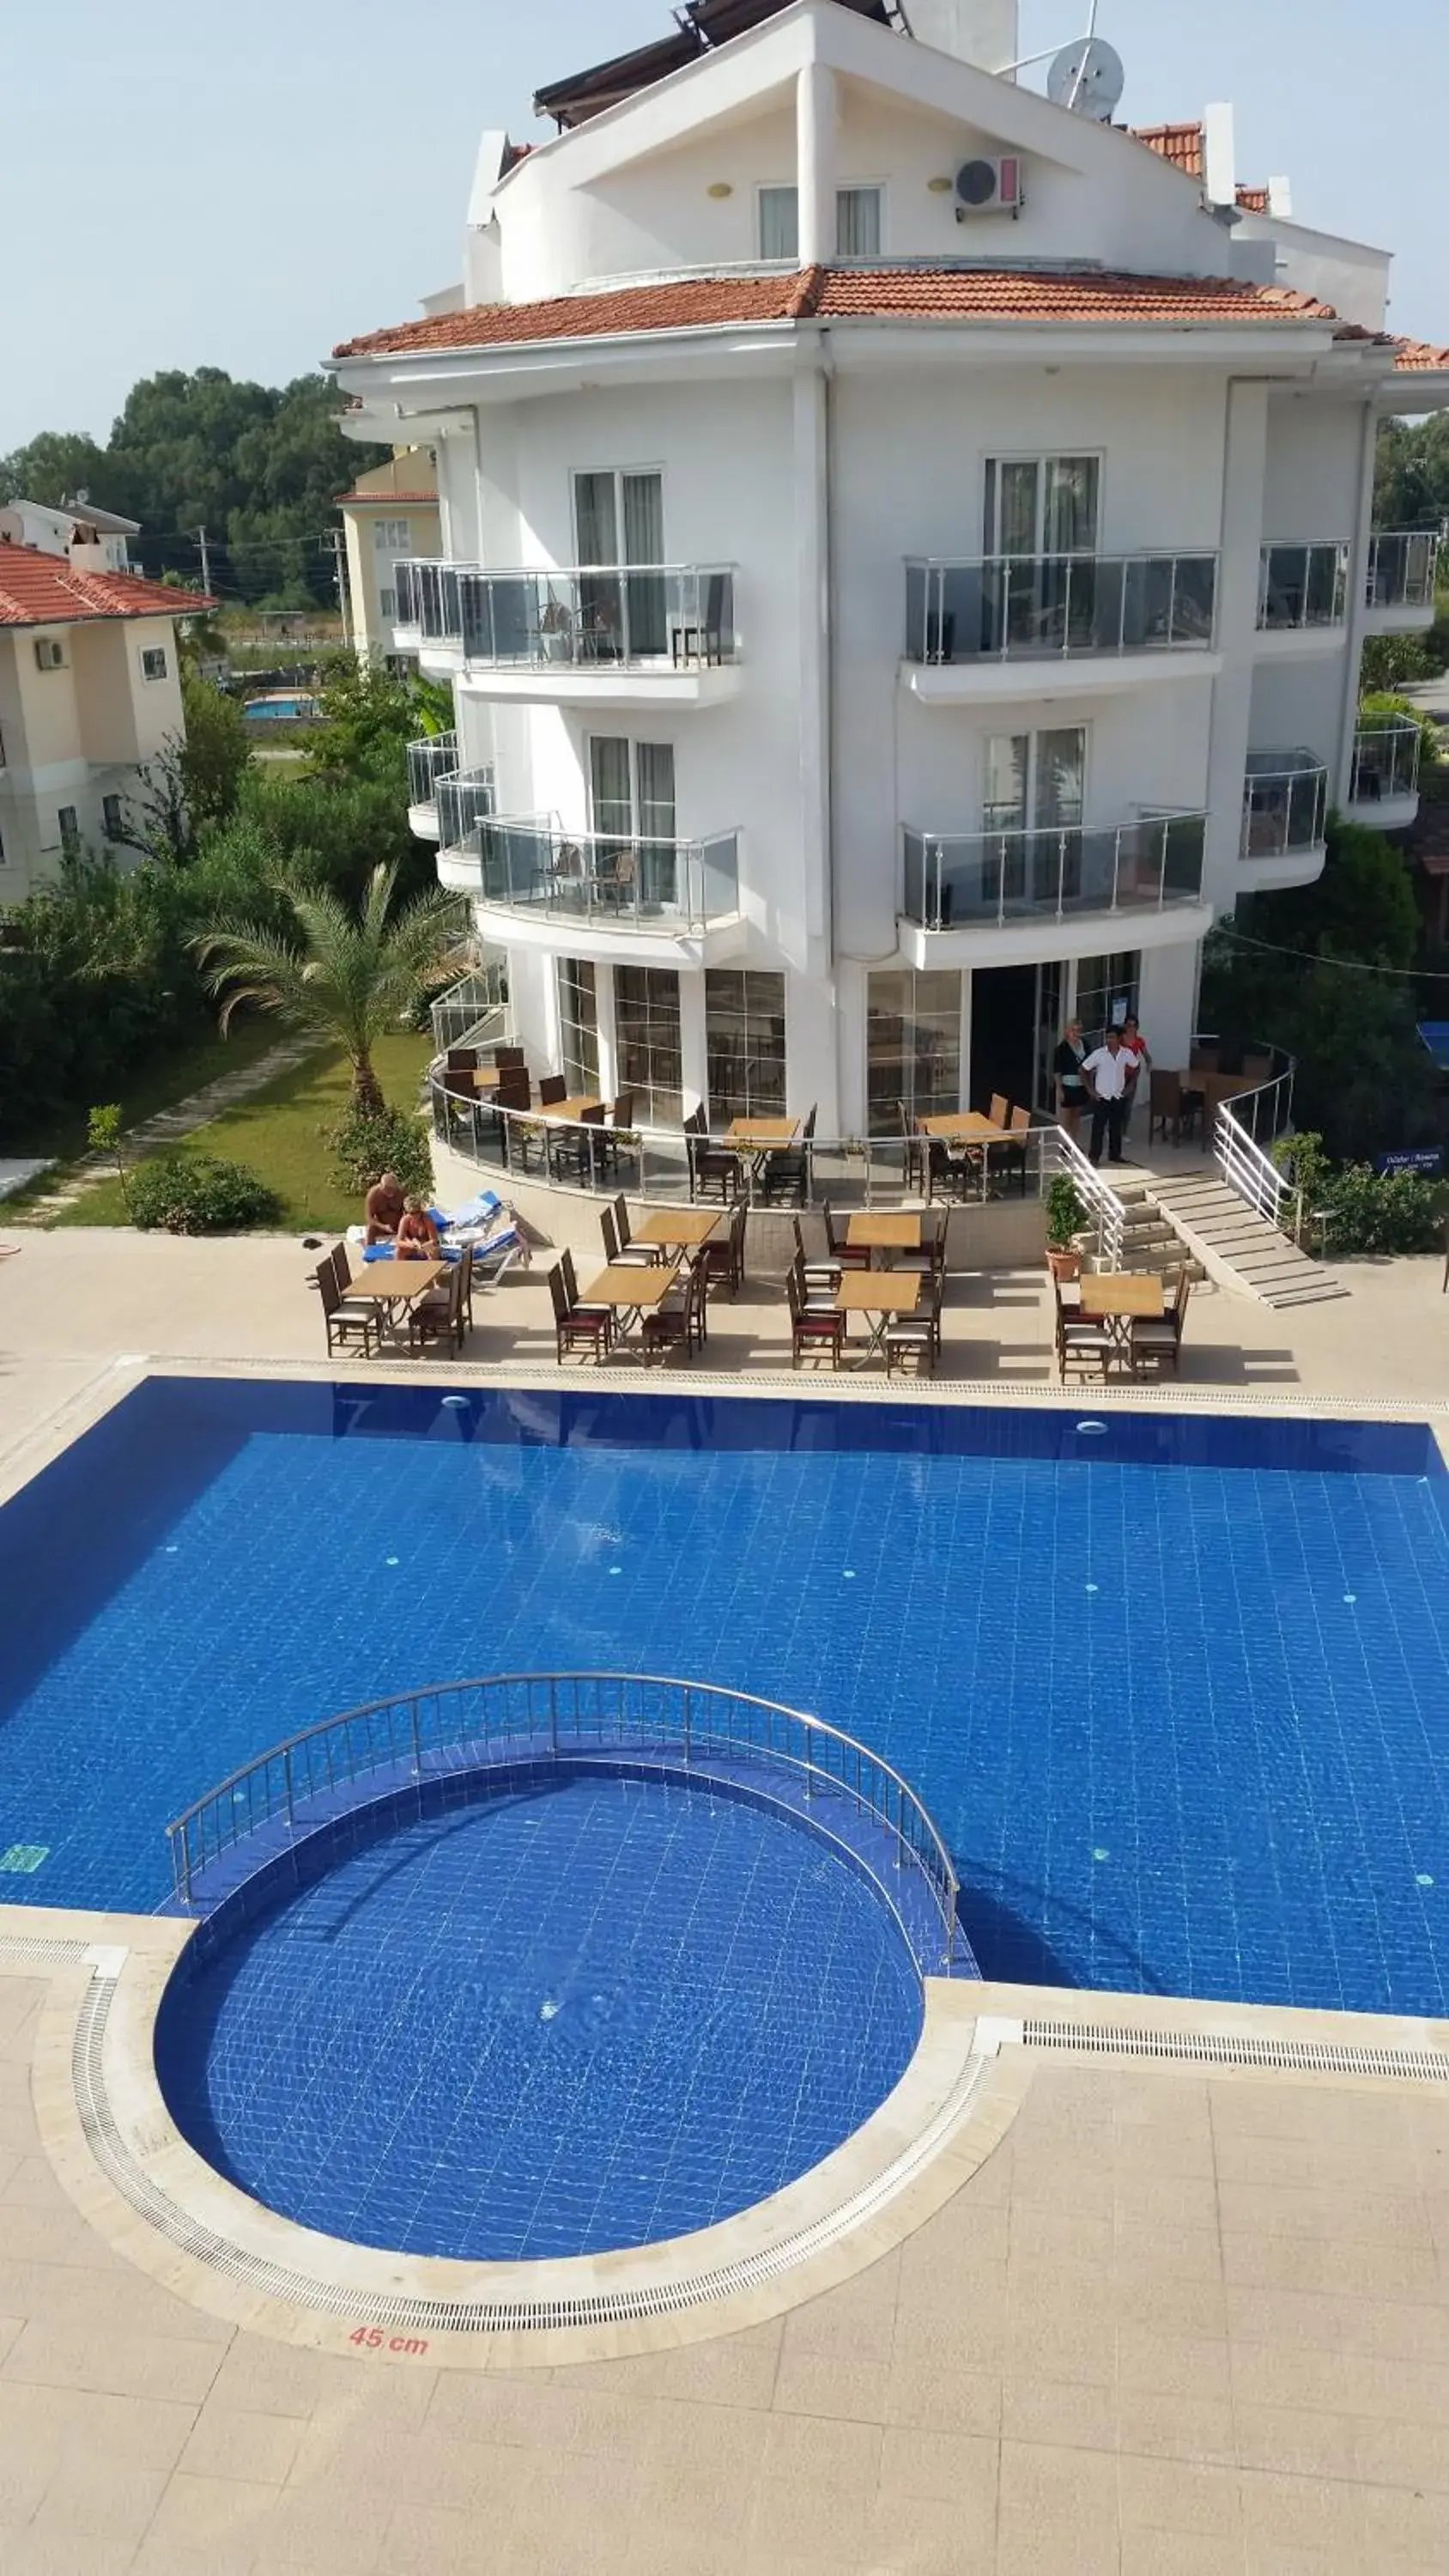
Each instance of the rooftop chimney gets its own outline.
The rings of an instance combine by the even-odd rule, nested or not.
[[[1018,0],[900,0],[900,14],[918,42],[993,73],[1005,72],[1018,61]]]

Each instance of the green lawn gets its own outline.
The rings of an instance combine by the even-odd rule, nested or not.
[[[339,1051],[313,1055],[181,1142],[176,1151],[217,1156],[245,1165],[275,1192],[282,1204],[276,1225],[284,1231],[337,1230],[361,1217],[360,1205],[334,1183],[322,1131],[339,1121],[351,1090],[348,1059]],[[407,1033],[382,1040],[375,1051],[376,1068],[387,1100],[394,1107],[411,1106],[432,1050],[428,1035]],[[54,1221],[59,1225],[124,1226],[128,1220],[118,1181],[108,1180],[87,1191]]]

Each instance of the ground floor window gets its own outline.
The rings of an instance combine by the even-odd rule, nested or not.
[[[1137,1014],[1141,961],[1140,952],[1120,952],[1078,960],[1076,976],[1076,1013],[1089,1047],[1100,1043],[1106,1028]]]
[[[708,1101],[712,1124],[722,1127],[738,1116],[783,1116],[786,1099],[785,976],[779,972],[719,969],[706,971],[705,987]]]
[[[598,1097],[599,1066],[597,1016],[596,969],[592,962],[560,957],[556,962],[560,1039],[560,1068],[567,1081],[570,1097]]]
[[[959,972],[893,970],[872,971],[867,978],[867,1112],[870,1135],[899,1134],[901,1107],[909,1118],[955,1111],[961,1106],[961,980]]]
[[[675,972],[661,968],[624,966],[614,968],[615,1018],[620,1090],[633,1092],[633,1115],[642,1124],[665,1126],[682,1124],[683,1108],[679,980]]]

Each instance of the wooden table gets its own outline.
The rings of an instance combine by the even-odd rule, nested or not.
[[[345,1286],[344,1296],[366,1298],[382,1304],[410,1306],[447,1275],[450,1265],[443,1261],[390,1258],[367,1264]]]
[[[1015,1133],[1027,1133],[1001,1127],[983,1113],[965,1112],[939,1114],[918,1120],[919,1131],[926,1136],[945,1142],[986,1144],[1012,1141]]]
[[[626,1330],[629,1317],[656,1309],[677,1278],[681,1266],[677,1263],[665,1262],[648,1266],[608,1265],[581,1294],[580,1302],[585,1305],[610,1307],[618,1314],[621,1331]]]
[[[631,1234],[631,1242],[687,1251],[697,1249],[709,1238],[719,1221],[720,1212],[697,1208],[663,1208],[651,1212]]]
[[[1106,1319],[1162,1318],[1165,1312],[1162,1279],[1154,1274],[1099,1273],[1083,1275],[1079,1283],[1082,1314]]]
[[[922,1220],[920,1214],[910,1211],[863,1211],[850,1214],[847,1222],[846,1243],[849,1249],[866,1248],[872,1256],[898,1250],[919,1250],[922,1242]]]
[[[735,1118],[727,1131],[725,1141],[731,1147],[748,1152],[776,1148],[790,1144],[799,1134],[801,1121],[793,1118],[779,1117],[775,1118]]]
[[[922,1282],[918,1273],[896,1274],[876,1271],[844,1273],[838,1283],[835,1296],[835,1310],[848,1316],[856,1312],[875,1318],[862,1353],[851,1364],[858,1369],[867,1366],[872,1358],[883,1353],[885,1331],[893,1316],[917,1312]]]
[[[604,1103],[599,1099],[582,1095],[571,1096],[544,1104],[538,1104],[526,1114],[552,1122],[580,1124],[603,1109]]]
[[[473,1082],[475,1090],[486,1090],[496,1087],[501,1078],[499,1069],[495,1066],[473,1068]]]

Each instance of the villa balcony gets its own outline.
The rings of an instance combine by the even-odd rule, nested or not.
[[[1211,676],[1219,668],[1214,652],[1218,567],[1216,553],[1075,555],[944,560],[909,559],[906,565],[906,647],[901,680],[912,694],[930,703],[1021,696],[1023,663],[1050,664],[1052,693],[1092,693],[1136,687],[1147,679]]]
[[[456,770],[438,780],[436,792],[437,836],[442,850],[451,850],[465,845],[478,824],[493,813],[495,802],[494,771],[490,765],[466,771]]]
[[[1241,860],[1251,864],[1254,891],[1311,882],[1322,871],[1330,785],[1327,767],[1312,750],[1302,747],[1291,750],[1265,750],[1248,754],[1240,850]]]
[[[738,869],[739,836],[734,830],[697,841],[578,832],[564,828],[555,816],[497,817],[481,817],[463,839],[439,850],[439,882],[471,896],[479,935],[494,946],[533,946],[596,959],[690,965],[713,963],[736,952],[743,939]]]
[[[436,790],[439,779],[457,769],[458,739],[454,730],[412,741],[407,748],[409,788],[409,827],[415,837],[430,840],[438,837]]]
[[[741,654],[735,619],[736,569],[728,565],[492,569],[423,559],[397,564],[399,643],[417,649],[425,663],[457,676],[466,690],[486,698],[598,707],[709,704],[737,694]]]
[[[1440,538],[1437,531],[1374,532],[1370,539],[1366,586],[1366,630],[1371,633],[1423,631],[1433,624],[1435,613],[1435,588]]]
[[[1118,826],[995,830],[961,836],[905,829],[901,945],[903,955],[918,967],[1027,962],[1060,954],[1064,923],[1092,923],[1104,941],[1134,947],[1165,945],[1204,935],[1212,916],[1203,896],[1206,815],[1186,812],[1146,814]]]
[[[1347,618],[1350,589],[1351,548],[1345,541],[1312,544],[1266,545],[1261,549],[1257,624],[1259,652],[1291,655],[1340,649]]]
[[[1406,828],[1418,817],[1422,737],[1419,725],[1409,716],[1362,722],[1356,731],[1348,805],[1349,818],[1388,831]]]

